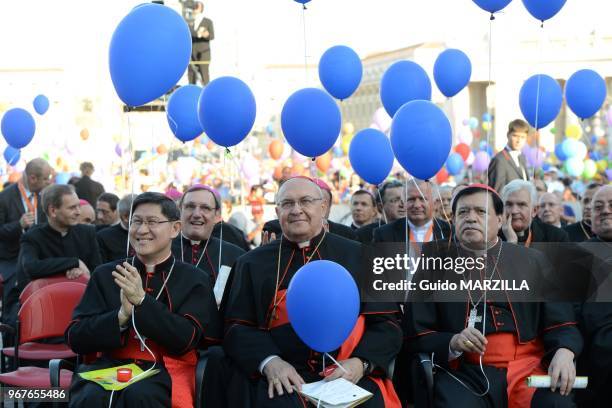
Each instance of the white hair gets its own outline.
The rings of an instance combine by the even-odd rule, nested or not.
[[[510,182],[502,189],[501,194],[502,199],[505,204],[510,194],[523,190],[525,190],[529,193],[530,199],[530,204],[532,208],[537,205],[537,192],[535,186],[531,182],[520,179],[515,179]]]
[[[323,193],[321,188],[313,181],[305,177],[295,177],[290,179],[289,179],[282,183],[277,193],[276,192],[275,202],[277,205],[280,204],[280,199],[281,193],[285,191],[284,190],[286,185],[293,180],[302,180],[310,182],[316,189],[318,193],[318,197],[317,198],[323,199]]]

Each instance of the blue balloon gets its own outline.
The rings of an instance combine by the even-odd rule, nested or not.
[[[547,171],[552,167],[550,163],[546,162],[545,161],[542,165],[542,169],[543,171]]]
[[[380,86],[380,97],[384,107],[389,116],[393,117],[400,107],[406,103],[415,100],[430,100],[432,92],[430,79],[424,69],[419,65],[411,61],[400,61],[393,64],[387,69],[383,75]]]
[[[607,91],[605,80],[595,71],[588,69],[584,69],[576,72],[568,79],[565,89],[565,95],[567,103],[570,108],[579,118],[584,119],[588,118],[596,114],[601,108],[605,100]]]
[[[322,353],[334,351],[340,347],[353,330],[360,312],[360,300],[358,288],[351,274],[342,266],[334,262],[323,260],[310,262],[299,269],[289,283],[286,296],[286,303],[289,320],[293,328],[302,341],[312,349]]]
[[[192,140],[198,137],[203,131],[198,118],[198,101],[203,88],[195,85],[187,85],[179,88],[173,92],[168,101],[166,112],[167,119],[170,127],[174,135],[180,140],[184,142]]]
[[[482,121],[485,122],[491,122],[492,120],[492,115],[490,113],[486,112],[482,115]]]
[[[334,100],[325,92],[319,89],[311,88],[306,88],[297,91],[288,98],[283,107],[281,114],[281,126],[288,143],[299,153],[308,157],[315,157],[325,153],[335,144],[341,129],[341,113]]]
[[[595,144],[597,143],[597,139],[598,139],[597,135],[591,135],[590,140],[591,144]]]
[[[560,161],[564,161],[568,159],[568,157],[565,152],[564,149],[563,143],[558,143],[555,147],[555,155]]]
[[[453,153],[447,157],[446,166],[448,174],[453,176],[459,174],[463,169],[464,165],[464,161],[459,153]]]
[[[384,133],[376,129],[368,128],[360,131],[356,134],[351,141],[349,149],[349,160],[354,170],[362,179],[371,184],[377,185],[383,182],[389,174],[393,165],[394,157],[393,152],[388,138]]]
[[[326,90],[334,97],[341,100],[345,99],[352,95],[358,87],[361,81],[363,70],[361,60],[354,50],[346,46],[340,45],[329,48],[323,55],[320,60],[318,69],[320,81]]]
[[[68,184],[68,183],[72,176],[72,174],[68,172],[61,172],[56,174],[55,181],[56,184]]]
[[[441,109],[431,102],[418,100],[407,103],[399,109],[393,119],[391,127],[391,143],[395,156],[404,169],[417,178],[426,180],[434,176],[443,166],[450,151],[452,142],[452,130],[449,120]]]
[[[248,135],[252,128],[256,117],[256,103],[255,98],[247,84],[237,78],[227,76],[218,78],[210,82],[201,93],[198,103],[198,117],[204,131],[211,140],[220,146],[229,147],[238,144]]]
[[[522,0],[524,5],[530,14],[537,19],[543,22],[551,18],[559,12],[565,4],[567,0]]]
[[[506,7],[512,0],[473,0],[479,7],[491,13],[494,13],[499,11]]]
[[[557,81],[548,75],[541,74],[530,77],[523,85],[520,91],[519,100],[520,108],[523,115],[529,124],[536,129],[544,128],[556,118],[562,106],[562,91]]]
[[[600,153],[596,151],[593,151],[589,153],[589,157],[594,161],[598,161],[602,159],[603,159],[603,157]]]
[[[35,133],[36,126],[34,119],[30,113],[21,108],[14,108],[5,112],[1,122],[1,131],[7,143],[11,146],[17,149],[21,149],[30,143]]]
[[[568,159],[574,157],[578,154],[579,148],[580,150],[579,142],[573,139],[566,139],[561,143],[561,147],[565,157]]]
[[[20,150],[14,148],[10,146],[7,146],[3,154],[3,156],[5,160],[9,165],[14,166],[19,162],[20,158]]]
[[[476,117],[472,117],[468,120],[469,126],[472,130],[478,129],[479,122],[477,118]]]
[[[137,7],[121,20],[114,32],[111,40],[109,52],[109,65],[112,82],[119,97],[125,104],[131,107],[143,105],[163,95],[173,87],[183,75],[189,63],[191,55],[191,36],[188,26],[181,16],[171,8],[157,4],[149,4]]]
[[[304,4],[305,4],[311,1],[312,0],[293,0],[296,1],[297,3]]]
[[[459,93],[469,82],[471,77],[472,69],[471,63],[469,58],[463,51],[456,49],[447,49],[438,56],[435,62],[433,71],[434,79],[441,93],[448,97],[452,97]]]
[[[44,95],[40,94],[41,95],[36,96],[33,102],[33,106],[36,112],[40,115],[42,115],[46,113],[49,107],[49,102],[48,98]]]

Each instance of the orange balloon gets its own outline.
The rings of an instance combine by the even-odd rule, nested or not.
[[[470,147],[467,144],[463,143],[459,143],[455,148],[455,152],[459,153],[463,159],[464,161],[468,158],[471,151]]]
[[[282,155],[284,149],[284,145],[283,144],[280,140],[277,139],[272,141],[269,145],[268,150],[271,158],[275,160],[279,160]]]
[[[282,177],[282,166],[277,166],[274,170],[273,175],[273,179],[277,181],[281,179]]]
[[[291,171],[292,175],[301,175],[303,174],[305,169],[303,165],[300,163],[296,163],[292,166]]]
[[[439,184],[444,182],[448,180],[449,176],[449,175],[445,167],[443,167],[436,175],[436,180]]]
[[[90,136],[89,132],[87,128],[83,128],[80,132],[80,136],[83,141],[84,141],[88,140]]]
[[[326,173],[330,167],[331,163],[332,156],[330,152],[328,152],[316,158],[315,162],[316,162],[317,167],[321,172]]]
[[[15,183],[19,181],[21,177],[21,174],[18,172],[14,172],[9,175],[8,180],[11,183]]]
[[[168,152],[168,148],[163,144],[162,144],[158,146],[156,150],[158,154],[166,154]]]

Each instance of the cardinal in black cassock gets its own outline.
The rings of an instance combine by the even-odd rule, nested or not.
[[[71,390],[70,406],[148,406],[152,407],[187,406],[193,403],[196,354],[195,349],[218,337],[218,314],[209,279],[193,266],[179,261],[171,252],[171,240],[180,233],[179,210],[171,199],[157,193],[143,193],[134,200],[130,241],[137,255],[122,264],[113,262],[100,266],[94,273],[81,302],[74,311],[73,319],[65,334],[66,341],[77,354],[102,353],[93,364],[81,365],[77,371],[81,372],[135,363],[144,370],[154,367],[159,373],[131,384],[122,391],[110,393],[94,383],[74,375]]]
[[[436,407],[571,407],[573,403],[569,395],[575,376],[574,360],[583,347],[571,303],[525,301],[536,293],[525,292],[496,291],[495,295],[484,290],[450,291],[451,299],[442,299],[440,292],[417,292],[412,294],[405,306],[404,325],[408,348],[414,352],[428,353],[439,368],[434,377],[434,398]],[[460,191],[453,200],[453,211],[457,242],[450,245],[446,242],[433,243],[424,250],[425,257],[476,259],[483,256],[485,249],[488,256],[483,269],[460,274],[452,270],[443,275],[459,284],[463,280],[479,281],[509,279],[515,281],[527,280],[531,285],[530,290],[546,288],[548,282],[541,283],[549,265],[545,256],[537,251],[497,240],[496,235],[502,223],[503,205],[497,193],[487,185],[472,185]],[[557,390],[528,388],[526,384],[526,376],[550,374]],[[413,279],[416,285],[439,276],[421,267]]]
[[[305,178],[295,178],[283,183],[277,197],[277,212],[283,231],[282,238],[253,250],[239,259],[233,269],[233,281],[225,312],[225,333],[223,346],[234,372],[227,376],[228,382],[225,389],[208,392],[212,406],[235,406],[233,400],[247,407],[246,399],[255,407],[292,407],[306,402],[292,387],[321,380],[323,356],[302,342],[290,324],[285,306],[286,292],[289,282],[298,269],[311,260],[327,259],[336,262],[348,269],[358,283],[361,269],[360,259],[361,245],[323,230],[324,208],[321,191],[315,183]],[[340,348],[330,354],[344,366],[346,373],[337,368],[328,378],[343,377],[375,394],[363,407],[399,407],[399,401],[390,381],[386,379],[386,370],[401,346],[401,331],[397,323],[397,306],[386,303],[362,304],[360,317],[353,332]],[[242,394],[236,395],[240,388],[237,384],[242,385]]]

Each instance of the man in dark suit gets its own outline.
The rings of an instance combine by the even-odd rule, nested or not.
[[[374,230],[381,226],[395,221],[406,216],[404,196],[404,186],[402,182],[394,180],[383,184],[379,191],[379,196],[377,200],[378,209],[381,214],[383,219],[364,226],[355,231],[358,240],[365,244],[371,243],[374,235]]]
[[[22,234],[38,223],[44,223],[47,219],[42,207],[42,203],[39,194],[43,188],[50,184],[52,169],[45,160],[37,158],[27,163],[24,174],[19,182],[9,186],[0,193],[0,271],[4,284],[4,292],[7,293],[14,284],[14,280],[20,246],[20,239]]]
[[[488,184],[497,191],[500,192],[506,184],[515,179],[529,180],[525,157],[520,153],[526,142],[530,124],[520,119],[510,122],[507,134],[508,142],[507,146],[491,160],[488,170]]]
[[[80,166],[80,170],[82,174],[82,178],[74,184],[77,196],[81,199],[87,200],[94,208],[98,198],[104,191],[104,187],[99,183],[91,179],[91,177],[94,171],[94,167],[92,163],[88,162],[83,162]]]
[[[203,16],[204,7],[202,2],[196,2],[196,7],[194,10],[194,19],[190,27],[192,39],[192,63],[189,67],[189,84],[197,84],[197,72],[200,73],[202,80],[202,86],[208,85],[209,80],[209,67],[211,59],[210,41],[214,39],[214,29],[212,20]]]
[[[412,181],[408,181],[405,208],[406,217],[403,217],[374,230],[373,242],[415,242],[420,243],[434,241],[442,239],[450,239],[450,235],[451,231],[450,226],[447,222],[433,217],[433,206],[432,187],[429,182],[413,179]]]
[[[17,278],[7,297],[6,312],[9,323],[16,318],[19,305],[19,296],[27,284],[32,280],[54,276],[62,275],[69,279],[76,279],[83,275],[89,277],[91,272],[101,263],[100,255],[94,226],[89,224],[79,224],[80,208],[80,203],[71,185],[52,185],[45,188],[42,193],[42,207],[47,217],[47,222],[29,230],[21,238],[21,245],[18,259]]]

